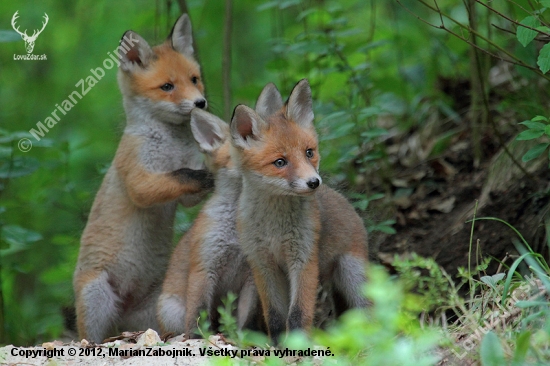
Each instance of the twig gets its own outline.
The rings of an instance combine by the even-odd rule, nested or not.
[[[226,0],[225,5],[224,34],[223,44],[222,67],[223,96],[224,102],[224,120],[229,121],[231,114],[231,67],[232,37],[231,39],[232,31],[232,0]]]
[[[538,29],[530,26],[524,25],[517,21],[512,19],[495,9],[484,3],[479,0],[474,1],[485,7],[496,14],[505,19],[517,25],[537,32],[544,35],[549,36],[550,36],[550,33],[545,32]]]
[[[423,0],[418,0],[421,4],[436,12],[442,17],[446,17],[461,28],[475,35],[512,59],[509,59],[502,57],[473,44],[465,38],[449,29],[444,24],[437,26],[421,18],[403,5],[400,0],[396,0],[397,3],[408,12],[426,24],[437,29],[442,29],[462,40],[468,44],[473,46],[492,57],[499,59],[506,62],[527,68],[533,71],[540,76],[550,81],[550,77],[544,74],[537,68],[526,64],[520,59],[514,55],[484,36],[484,35],[472,29],[468,26],[466,26],[444,13],[437,7],[435,7],[427,3]]]
[[[494,58],[516,65],[521,66],[534,71],[535,72],[550,81],[550,77],[543,74],[535,67],[528,65],[493,42],[468,27],[449,17],[442,12],[421,0],[420,3],[439,14],[441,19],[444,15],[460,27],[475,34],[484,41],[490,44],[513,59],[508,59],[487,50],[475,44],[474,44],[464,37],[452,31],[443,24],[437,25],[431,23],[417,15],[402,4],[400,0],[396,0],[398,4],[410,14],[422,22],[436,29],[441,29],[449,33],[472,46]]]

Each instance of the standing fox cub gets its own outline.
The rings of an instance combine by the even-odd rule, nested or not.
[[[351,307],[366,307],[366,300],[361,296],[367,261],[367,235],[361,219],[343,196],[322,184],[318,173],[319,159],[317,136],[313,124],[311,91],[307,80],[302,80],[294,88],[284,106],[280,95],[271,98],[269,109],[279,111],[266,117],[243,105],[236,106],[230,127],[232,142],[232,158],[243,177],[243,184],[238,207],[237,226],[241,247],[251,267],[261,303],[264,317],[271,338],[276,341],[279,335],[288,329],[309,328],[313,320],[318,283],[330,287],[334,296],[338,314]]]
[[[158,304],[158,317],[161,330],[178,334],[185,332],[187,337],[191,337],[200,309],[206,308],[212,329],[217,330],[219,323],[218,307],[222,304],[221,300],[230,291],[238,295],[237,322],[240,328],[246,327],[253,328],[259,326],[258,298],[250,268],[240,248],[236,225],[237,208],[242,184],[242,176],[231,161],[230,150],[229,125],[218,118],[206,112],[195,109],[191,115],[191,125],[193,134],[202,151],[205,155],[208,168],[216,174],[216,187],[213,195],[204,206],[189,232],[181,240],[172,255]],[[277,112],[270,110],[270,100],[279,94],[272,83],[264,88],[256,104],[256,109],[262,116]]]
[[[196,107],[205,108],[206,104],[199,66],[193,57],[191,25],[188,17],[185,13],[177,21],[168,39],[161,45],[151,48],[143,38],[131,31],[124,33],[123,40],[133,40],[131,45],[121,52],[118,79],[127,118],[127,124],[112,165],[108,171],[97,194],[81,239],[81,246],[73,281],[76,299],[77,324],[79,337],[99,343],[118,328],[125,330],[141,330],[149,328],[158,328],[155,314],[156,302],[172,246],[173,224],[178,199],[185,205],[194,205],[213,185],[213,178],[203,168],[202,155],[193,140],[189,124],[191,110]]]

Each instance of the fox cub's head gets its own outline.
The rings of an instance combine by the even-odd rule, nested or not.
[[[285,106],[276,87],[272,84],[268,84],[261,93],[256,106],[256,111],[243,105],[236,106],[230,127],[235,159],[244,175],[250,179],[254,180],[254,187],[264,187],[275,194],[288,195],[298,195],[311,194],[322,183],[318,171],[320,157],[318,151],[318,141],[313,122],[314,116],[312,108],[311,90],[307,80],[303,79],[293,89]]]
[[[162,44],[151,48],[143,38],[133,31],[126,31],[117,50],[121,61],[118,77],[119,85],[126,102],[132,103],[132,107],[136,107],[144,113],[148,113],[162,121],[179,124],[189,119],[191,110],[196,107],[203,109],[207,107],[199,65],[194,59],[191,23],[187,14],[183,14],[176,22],[167,40]]]

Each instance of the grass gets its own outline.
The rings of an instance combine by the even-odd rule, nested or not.
[[[495,220],[509,226],[520,239],[515,241],[519,253],[510,266],[505,265],[509,257],[502,261],[496,273],[486,274],[491,258],[482,258],[474,268],[459,268],[458,280],[452,278],[432,259],[413,255],[408,258],[395,258],[394,265],[399,275],[391,277],[382,266],[373,265],[368,269],[369,281],[364,294],[373,304],[366,311],[354,310],[348,312],[326,330],[313,330],[309,335],[299,332],[291,333],[282,343],[279,349],[330,351],[330,356],[314,357],[281,357],[275,354],[265,337],[255,338],[253,334],[238,331],[233,316],[235,296],[228,299],[220,309],[225,336],[240,347],[271,350],[269,356],[242,360],[227,358],[212,358],[213,364],[226,365],[254,361],[258,364],[283,365],[298,361],[309,364],[368,365],[400,366],[415,365],[537,365],[550,364],[550,314],[548,264],[540,254],[534,253],[521,234],[507,223],[495,218],[476,218],[472,224],[479,220]],[[522,263],[527,265],[523,271],[518,270]]]

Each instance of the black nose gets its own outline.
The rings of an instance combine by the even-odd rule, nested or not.
[[[319,186],[320,182],[319,179],[315,178],[313,178],[307,182],[307,186],[311,189],[315,189]]]
[[[205,108],[206,104],[206,100],[204,99],[199,99],[195,101],[194,104],[196,107],[201,109]]]

